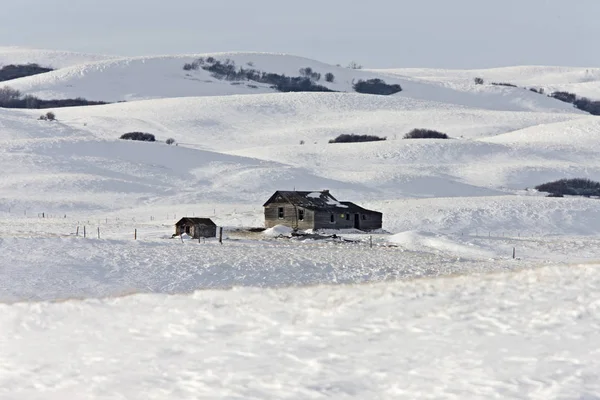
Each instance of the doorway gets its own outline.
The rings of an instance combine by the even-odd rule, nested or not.
[[[354,214],[354,228],[356,229],[360,229],[360,216],[357,212],[357,214]]]

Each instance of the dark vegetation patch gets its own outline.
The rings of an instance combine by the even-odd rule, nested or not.
[[[573,93],[562,91],[555,91],[547,96],[571,104],[578,109],[593,115],[600,115],[600,101],[591,100],[585,97],[580,97]],[[496,86],[517,87],[516,85],[504,82],[491,82],[491,84]],[[527,89],[532,92],[540,94],[544,94],[545,92],[543,88],[528,88],[524,87],[523,89]],[[483,79],[478,77],[474,78],[475,84],[483,84]]]
[[[558,100],[568,103],[572,104],[578,109],[589,113],[593,115],[600,115],[600,101],[593,101],[587,98],[583,97],[579,97],[575,94],[563,91],[558,91],[550,94],[550,96]]]
[[[238,67],[231,59],[219,60],[212,57],[207,58],[200,58],[190,63],[184,64],[183,69],[187,71],[202,69],[211,73],[212,76],[220,80],[237,81],[250,81],[270,85],[271,88],[281,92],[333,92],[335,91],[317,83],[323,76],[318,72],[309,67],[299,69],[299,76],[287,76],[284,74],[270,73],[250,68]],[[388,95],[396,93],[402,90],[401,86],[397,84],[389,85],[380,79],[371,79],[366,81],[360,80],[352,86],[357,93]],[[326,82],[334,82],[335,76],[331,73],[326,73],[324,77]]]
[[[14,65],[12,64],[3,66],[0,70],[0,82],[40,74],[53,71],[53,68],[42,67],[34,63],[30,63],[26,64]]]
[[[576,101],[577,97],[575,94],[567,92],[562,91],[558,91],[550,94],[550,97],[552,97],[563,102],[569,103],[573,104]]]
[[[383,80],[379,79],[371,79],[364,81],[360,80],[353,85],[354,90],[359,93],[367,94],[384,95],[391,95],[402,91],[401,85],[397,84],[386,84]]]
[[[329,140],[329,143],[350,143],[363,142],[382,141],[386,140],[385,136],[384,138],[372,135],[366,135],[346,134],[342,134],[335,138],[336,139]]]
[[[155,142],[156,140],[154,135],[149,133],[139,132],[130,132],[122,135],[121,135],[120,139],[129,140],[144,141],[151,142]]]
[[[315,83],[321,79],[321,74],[313,70],[309,67],[303,68],[299,71],[300,76],[294,77],[289,77],[283,74],[269,73],[250,68],[238,67],[232,60],[228,59],[221,61],[209,56],[208,58],[200,58],[190,63],[186,63],[183,68],[185,71],[202,69],[211,73],[212,76],[220,80],[239,81],[251,81],[270,85],[271,88],[282,92],[335,92],[327,87]]]
[[[107,104],[109,103],[98,101],[90,101],[83,98],[52,100],[43,100],[31,95],[25,95],[24,97],[20,91],[8,87],[0,88],[0,107],[5,108],[28,109],[38,109],[57,108],[79,106],[100,105]]]
[[[561,197],[565,195],[584,196],[588,197],[591,196],[600,196],[600,183],[588,179],[578,178],[574,178],[572,179],[562,179],[555,181],[542,184],[535,187],[538,191],[550,193],[554,197]]]
[[[407,134],[402,138],[407,139],[449,139],[449,136],[446,134],[438,131],[427,129],[414,129]]]
[[[38,118],[39,120],[54,121],[56,120],[56,115],[52,112],[47,112],[47,113],[42,115]]]
[[[513,87],[518,87],[515,85],[510,83],[502,82],[491,82],[492,85],[498,86]]]

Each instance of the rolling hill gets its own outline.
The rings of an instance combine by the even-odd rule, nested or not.
[[[412,207],[411,228],[455,232],[474,223],[430,223],[428,213],[434,199],[459,198],[460,210],[444,207],[447,222],[467,218],[465,209],[482,210],[502,199],[519,213],[538,215],[541,226],[533,227],[527,218],[516,224],[499,216],[498,225],[516,229],[555,232],[561,225],[549,208],[539,206],[545,199],[524,190],[554,178],[579,177],[594,179],[600,174],[600,164],[594,159],[598,119],[555,99],[519,88],[476,85],[466,79],[474,75],[541,86],[551,81],[566,83],[582,78],[577,69],[545,67],[518,67],[484,71],[444,71],[422,70],[367,71],[347,69],[289,55],[258,53],[225,53],[153,57],[115,58],[30,50],[31,61],[54,61],[61,69],[5,83],[9,86],[43,98],[85,97],[93,100],[128,101],[108,105],[54,109],[58,121],[38,121],[39,110],[0,110],[0,165],[7,174],[1,184],[0,208],[51,210],[62,213],[147,212],[149,207],[213,209],[216,203],[232,209],[244,209],[252,215],[243,221],[260,225],[260,205],[275,189],[330,189],[339,196],[380,208],[387,216],[383,227],[391,231],[407,228],[401,208]],[[335,74],[334,82],[319,82],[338,93],[280,93],[266,85],[221,79],[202,69],[184,71],[183,65],[201,57],[230,62],[260,71],[297,76],[302,68],[310,67],[315,72]],[[361,79],[381,79],[390,84],[400,84],[404,90],[389,97],[355,93],[351,83]],[[414,128],[437,129],[450,135],[451,140],[405,140],[402,135]],[[160,142],[172,137],[178,145],[120,141],[118,136],[129,131],[152,132]],[[331,144],[327,141],[345,133],[370,134],[388,138],[384,142]],[[589,215],[592,200],[574,199],[567,213]],[[4,49],[1,55],[8,60],[13,53],[19,63],[26,58],[26,50]],[[570,233],[596,232],[600,227],[581,227],[570,225]],[[223,219],[222,223],[239,225],[242,221]],[[480,223],[494,226],[493,218]]]

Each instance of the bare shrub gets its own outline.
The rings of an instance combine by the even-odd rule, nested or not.
[[[447,134],[433,130],[427,129],[414,129],[402,137],[406,139],[449,139],[449,136]]]

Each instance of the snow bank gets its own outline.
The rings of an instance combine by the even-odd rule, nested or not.
[[[490,251],[480,248],[468,243],[461,243],[445,235],[430,233],[432,232],[412,231],[406,231],[391,236],[388,240],[391,243],[399,245],[406,249],[414,251],[440,252],[463,257],[476,258],[491,258],[497,256]]]
[[[269,237],[290,236],[293,231],[293,229],[289,227],[281,225],[276,225],[275,227],[269,228],[262,232],[262,234]]]

